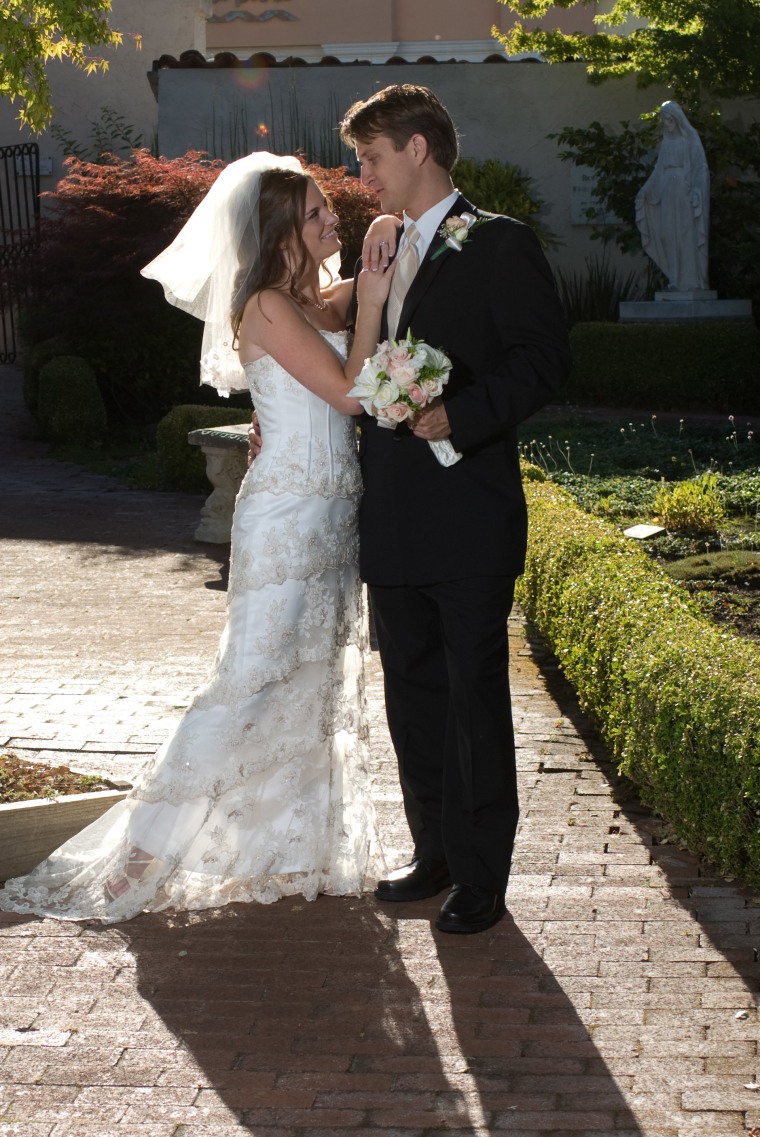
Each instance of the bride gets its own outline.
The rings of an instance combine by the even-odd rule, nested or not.
[[[336,218],[320,189],[295,159],[257,152],[226,167],[171,246],[142,271],[162,284],[169,301],[205,319],[201,375],[222,393],[248,386],[261,423],[264,447],[242,481],[233,521],[227,620],[212,673],[129,795],[27,875],[7,882],[0,894],[0,909],[70,919],[97,918],[106,924],[164,908],[197,909],[239,901],[273,902],[286,895],[357,895],[380,863],[369,777],[362,663],[366,635],[357,565],[356,511],[361,487],[352,417],[363,410],[346,392],[379,339],[381,313],[393,272],[363,271],[358,278],[358,315],[353,343],[347,352],[345,326],[352,281],[325,283],[324,266],[340,252]]]

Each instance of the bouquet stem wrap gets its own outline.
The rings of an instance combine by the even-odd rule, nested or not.
[[[447,439],[437,441],[430,441],[429,445],[435,456],[440,464],[446,467],[452,466],[462,458],[462,454],[454,449],[453,444]]]

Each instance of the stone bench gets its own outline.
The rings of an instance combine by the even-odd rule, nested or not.
[[[189,432],[188,441],[191,445],[199,446],[205,455],[207,476],[213,489],[201,510],[201,521],[194,534],[196,540],[211,543],[229,543],[235,501],[243,477],[247,469],[248,423],[202,428]]]

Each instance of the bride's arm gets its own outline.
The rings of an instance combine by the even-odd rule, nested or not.
[[[244,353],[246,344],[253,345],[276,360],[285,370],[307,388],[342,413],[357,415],[363,413],[361,403],[347,395],[366,358],[375,352],[379,337],[381,316],[393,272],[392,268],[386,273],[372,273],[364,271],[359,274],[359,312],[351,351],[344,366],[317,330],[312,327],[291,299],[279,290],[267,290],[251,298],[245,307],[239,338]]]

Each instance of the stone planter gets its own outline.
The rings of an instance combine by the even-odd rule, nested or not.
[[[128,788],[64,796],[51,800],[32,800],[0,805],[0,881],[26,874],[64,842],[99,817],[114,804],[127,796]]]

